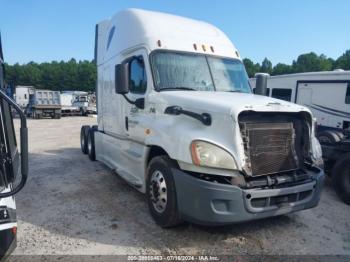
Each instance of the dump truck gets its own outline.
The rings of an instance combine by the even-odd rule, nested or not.
[[[25,111],[28,117],[39,119],[43,117],[49,117],[57,119],[61,119],[61,112],[62,108],[60,96],[60,91],[43,90],[39,89],[34,89],[32,93],[29,94],[29,101]]]
[[[323,164],[320,144],[315,136],[315,123],[312,113],[307,107],[253,93],[239,52],[226,35],[219,28],[207,23],[173,15],[137,9],[129,9],[118,13],[111,18],[96,24],[96,35],[95,58],[98,73],[97,90],[98,126],[82,126],[80,135],[81,149],[91,159],[104,163],[135,188],[146,195],[150,213],[156,223],[162,227],[173,227],[184,221],[208,225],[222,225],[282,215],[315,207],[319,202],[324,180]]]

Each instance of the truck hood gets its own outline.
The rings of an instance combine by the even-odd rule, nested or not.
[[[188,110],[192,109],[196,111],[219,113],[230,114],[237,117],[240,112],[250,110],[260,112],[296,112],[305,111],[311,113],[306,107],[281,100],[259,95],[243,93],[221,92],[193,91],[162,91],[161,93],[163,105],[172,106],[180,106]]]

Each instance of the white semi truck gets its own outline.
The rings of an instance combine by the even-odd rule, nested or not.
[[[315,137],[313,116],[308,108],[288,102],[253,94],[239,53],[225,34],[217,28],[207,23],[168,14],[134,9],[128,9],[96,25],[96,37],[95,58],[98,68],[97,98],[98,126],[82,126],[81,131],[81,149],[93,160],[98,160],[113,169],[131,185],[146,195],[150,212],[156,223],[163,227],[175,226],[184,220],[202,224],[218,225],[251,220],[280,215],[315,207],[319,201],[324,178],[320,145]]]

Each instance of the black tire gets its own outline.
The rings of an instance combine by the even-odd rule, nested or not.
[[[339,142],[341,140],[337,133],[334,131],[330,130],[326,130],[318,133],[317,137],[319,140],[321,144],[333,144]]]
[[[350,205],[350,153],[348,153],[341,157],[336,163],[333,169],[332,174],[333,183],[337,194],[341,200],[345,202],[346,204]]]
[[[167,156],[165,155],[155,157],[151,160],[148,166],[147,172],[147,176],[146,191],[148,204],[150,212],[153,218],[158,225],[164,228],[174,227],[180,224],[182,221],[178,210],[176,192],[175,183],[171,169],[172,168],[178,168],[176,163]],[[165,182],[166,188],[165,186],[166,191],[162,191],[163,193],[166,192],[166,198],[165,207],[162,212],[158,211],[155,206],[156,204],[152,196],[155,195],[155,188],[158,188],[157,193],[160,188],[155,185],[152,181],[152,175],[159,171],[160,171]],[[162,187],[161,190],[165,190]]]
[[[94,134],[96,130],[95,131],[94,127],[93,127],[89,129],[88,137],[87,142],[87,147],[88,155],[91,161],[95,161],[96,160],[95,151]]]
[[[80,112],[81,116],[87,116],[87,112],[82,108],[81,107]]]
[[[80,138],[81,149],[84,154],[87,154],[88,152],[87,141],[90,128],[90,126],[85,125],[81,127]]]
[[[335,134],[336,133],[340,140],[344,139],[345,136],[343,132],[338,130],[334,130]]]

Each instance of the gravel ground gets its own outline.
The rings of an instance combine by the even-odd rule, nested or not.
[[[30,176],[27,185],[17,197],[18,217],[18,246],[14,253],[18,255],[73,254],[91,255],[136,254],[182,254],[208,254],[218,255],[231,254],[239,255],[248,254],[346,254],[350,255],[350,207],[341,202],[334,193],[329,180],[327,181],[320,204],[317,208],[285,216],[223,227],[207,227],[185,224],[177,228],[165,230],[155,225],[148,212],[147,204],[143,195],[132,188],[100,162],[92,162],[80,152],[79,137],[81,125],[95,123],[97,118],[85,117],[71,117],[58,120],[45,119],[41,120],[28,120],[30,160],[29,164]]]

